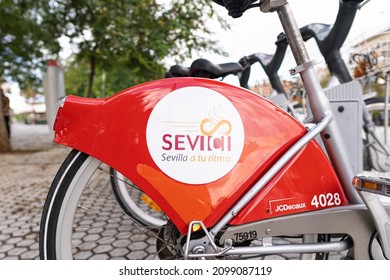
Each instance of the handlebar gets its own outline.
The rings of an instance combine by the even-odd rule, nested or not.
[[[305,41],[315,38],[321,53],[324,57],[330,72],[338,77],[341,83],[347,82],[353,80],[345,64],[341,57],[340,50],[348,35],[358,9],[364,4],[371,0],[340,0],[339,5],[339,9],[334,25],[316,23],[305,26],[300,29],[302,36]],[[247,88],[252,64],[259,62],[267,75],[273,88],[280,93],[285,93],[283,86],[277,73],[283,61],[288,46],[287,37],[282,33],[280,33],[276,42],[277,48],[274,55],[258,53],[243,57],[238,63],[242,66],[242,70],[237,63],[232,63],[217,65],[202,59],[195,61],[195,65],[191,66],[198,71],[195,73],[188,73],[192,76],[195,74],[202,77],[206,74],[211,78],[216,78],[225,76],[228,74],[238,74],[240,71],[240,86]],[[242,12],[253,5],[254,0],[212,0],[218,4],[224,6],[230,9],[242,10]],[[202,69],[202,73],[198,72]]]
[[[274,89],[279,93],[286,93],[281,82],[280,78],[277,73],[283,61],[288,45],[286,40],[279,40],[280,35],[275,43],[277,47],[274,55],[270,55],[262,53],[257,53],[241,58],[239,62],[243,65],[243,71],[240,78],[240,85],[243,87],[248,88],[248,82],[250,74],[251,68],[250,66],[257,62],[261,64],[261,65],[268,77],[272,87]]]
[[[315,39],[320,51],[324,58],[328,66],[330,72],[338,78],[341,83],[350,82],[352,78],[345,63],[342,58],[340,50],[346,39],[352,26],[357,10],[361,7],[361,3],[366,0],[343,0],[339,2],[339,10],[335,21],[333,25],[330,25],[318,23],[310,24],[301,28],[300,29],[303,39],[306,41],[312,38]],[[287,38],[284,36],[283,40],[287,42]]]
[[[338,78],[341,83],[344,83],[353,80],[346,65],[341,56],[340,50],[346,39],[352,26],[357,10],[359,9],[370,0],[340,0],[338,13],[335,21],[333,25],[317,23],[307,25],[300,29],[302,36],[305,41],[314,38],[328,66],[330,72]],[[272,56],[259,53],[244,57],[239,61],[243,66],[243,71],[240,77],[240,85],[247,88],[252,64],[256,62],[260,63],[267,75],[273,88],[277,91],[283,93],[285,92],[279,77],[277,73],[283,61],[288,43],[286,37],[283,33],[278,36],[276,53]],[[228,8],[225,2],[235,2],[237,6],[239,2],[246,2],[244,1],[236,1],[216,0],[215,2]],[[253,3],[254,1],[245,1]]]

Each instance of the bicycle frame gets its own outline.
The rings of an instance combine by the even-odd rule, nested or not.
[[[356,191],[351,183],[354,176],[352,167],[343,138],[336,123],[333,119],[329,102],[320,85],[287,1],[261,1],[261,11],[266,12],[277,11],[298,66],[292,71],[300,74],[308,94],[315,124],[309,131],[296,120],[272,103],[246,90],[212,80],[189,78],[174,78],[151,82],[128,89],[109,98],[93,100],[71,96],[62,99],[54,127],[55,137],[54,142],[80,150],[106,163],[141,187],[163,210],[183,235],[187,235],[184,258],[215,256],[224,254],[276,252],[280,249],[248,248],[233,248],[234,235],[240,233],[254,234],[267,237],[274,230],[281,233],[303,233],[296,227],[286,228],[290,221],[303,221],[314,228],[304,227],[304,234],[323,233],[347,233],[356,239],[355,254],[358,258],[368,258],[367,248],[371,237],[376,228],[380,235],[385,256],[389,257],[389,218],[384,207],[375,195]],[[347,249],[351,246],[351,240],[336,244],[316,245],[310,244],[292,248],[280,247],[287,251],[316,252]],[[320,133],[330,159],[330,163],[314,139]],[[207,236],[195,240],[191,239],[192,232],[201,227]],[[313,204],[313,198],[321,195],[330,196],[326,203]],[[213,241],[219,233],[226,246],[219,248]],[[348,217],[353,226],[359,226],[359,233],[343,224]],[[195,119],[202,134],[191,134]],[[208,164],[200,164],[206,156],[210,158]],[[270,225],[281,221],[280,227]],[[210,245],[204,251],[202,243]],[[325,229],[324,221],[330,222]]]

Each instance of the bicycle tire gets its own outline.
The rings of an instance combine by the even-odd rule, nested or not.
[[[386,172],[390,171],[390,137],[389,126],[385,127],[385,112],[386,106],[384,97],[375,97],[364,100],[366,105],[366,109],[371,119],[372,123],[365,131],[365,137],[363,140],[365,147],[364,156],[365,154],[365,170],[375,170],[379,172]],[[387,108],[389,117],[390,114],[390,103]],[[390,123],[388,119],[387,125]]]
[[[121,209],[112,191],[111,184],[108,176],[110,167],[104,165],[96,159],[86,154],[73,149],[59,169],[49,190],[43,209],[40,228],[39,247],[41,259],[137,259],[156,258],[155,244],[157,235],[149,229],[130,219],[128,215]],[[148,248],[138,248],[141,240],[145,241],[142,245],[147,244]]]
[[[110,176],[112,188],[115,196],[123,210],[127,214],[144,226],[157,229],[162,226],[167,222],[165,215],[159,207],[141,190],[132,182],[120,173],[115,170],[116,169],[110,168]]]
[[[380,113],[384,111],[385,109],[385,98],[383,97],[372,97],[374,98],[370,98],[363,101],[366,105],[367,111],[369,112],[373,119],[372,120],[376,126],[383,126],[384,121],[383,119],[381,120],[376,117],[374,113]],[[390,111],[390,102],[388,106],[388,111]]]

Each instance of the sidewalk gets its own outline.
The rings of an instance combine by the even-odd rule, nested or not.
[[[39,227],[41,215],[42,206],[52,179],[69,151],[68,148],[59,146],[52,143],[48,125],[34,125],[12,124],[12,132],[11,143],[13,151],[7,154],[0,154],[0,259],[39,259],[38,245]]]
[[[13,151],[7,154],[0,154],[0,260],[39,260],[39,248],[38,241],[42,208],[52,181],[60,166],[70,151],[69,148],[50,143],[52,138],[47,125],[35,125],[13,124],[11,128],[11,143]],[[101,222],[95,220],[91,229],[93,234],[84,238],[102,238],[98,246],[91,253],[91,248],[79,249],[79,257],[83,259],[107,259],[109,254],[113,259],[119,250],[124,251],[130,250],[130,256],[140,259],[155,255],[155,244],[149,240],[152,238],[136,228],[132,237],[128,237],[129,233],[118,233],[118,240],[107,239],[103,242],[104,236],[110,232],[129,229],[123,228],[112,228],[109,223],[107,227],[102,227]],[[108,189],[111,201],[108,205],[113,207],[98,206],[105,220],[112,215],[116,215],[115,220],[119,220],[118,215],[114,210],[121,209],[109,187]],[[126,214],[120,212],[119,216],[128,221]],[[80,243],[84,235],[79,235]],[[124,241],[128,245],[123,248]],[[94,223],[100,224],[94,228]],[[109,180],[108,175],[104,181]]]

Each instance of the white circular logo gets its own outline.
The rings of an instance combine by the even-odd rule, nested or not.
[[[226,175],[237,163],[241,155],[244,144],[244,127],[238,111],[228,99],[216,91],[207,88],[194,86],[183,88],[173,91],[161,99],[152,111],[147,124],[146,135],[148,149],[156,165],[168,176],[178,181],[189,184],[202,184],[212,182]]]

